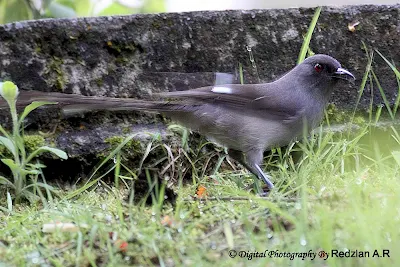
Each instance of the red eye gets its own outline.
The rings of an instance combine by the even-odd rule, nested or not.
[[[324,68],[323,65],[322,65],[318,63],[316,64],[315,64],[314,68],[317,73],[321,72]]]

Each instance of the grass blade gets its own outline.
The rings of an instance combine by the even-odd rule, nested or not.
[[[358,94],[355,106],[353,111],[352,116],[350,121],[353,122],[354,120],[355,114],[361,98],[365,88],[371,69],[374,55],[372,51],[370,55],[368,54],[368,50],[364,42],[363,43],[363,47],[366,53],[367,59],[368,57],[368,62],[362,79]]]
[[[389,66],[395,74],[398,79],[400,79],[400,71],[398,71],[396,67],[393,65],[395,64],[393,64],[377,50],[375,50]]]
[[[382,98],[386,107],[391,118],[394,119],[394,116],[392,111],[391,108],[390,104],[382,87],[373,69],[371,69],[371,73],[380,92]]]
[[[9,192],[7,190],[7,208],[9,213],[11,213],[13,209],[12,198]]]
[[[301,48],[298,59],[297,64],[300,64],[306,57],[308,50],[309,52],[309,47],[310,41],[321,11],[321,7],[318,7],[315,12],[311,22]]]

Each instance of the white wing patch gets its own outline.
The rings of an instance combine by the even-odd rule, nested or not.
[[[232,93],[232,89],[228,87],[213,87],[213,89],[211,91],[215,93],[227,94],[231,94]]]

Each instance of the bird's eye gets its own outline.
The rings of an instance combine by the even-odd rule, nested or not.
[[[318,63],[316,64],[315,64],[314,68],[317,73],[320,73],[324,68],[324,66]]]

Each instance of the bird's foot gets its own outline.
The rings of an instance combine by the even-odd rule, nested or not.
[[[264,173],[259,166],[260,165],[255,164],[255,167],[257,171],[257,175],[263,182],[264,180],[265,185],[270,189],[274,188],[274,186],[272,182],[270,181],[271,177],[272,176],[268,176],[270,175]]]
[[[273,188],[269,188],[267,184],[262,184],[261,187],[258,180],[255,180],[254,183],[246,187],[245,190],[249,192],[253,192],[259,196],[262,197],[268,197],[272,189]]]
[[[258,193],[259,196],[262,197],[268,197],[272,190],[272,188],[270,188],[267,184],[263,184],[260,188],[259,192]]]

